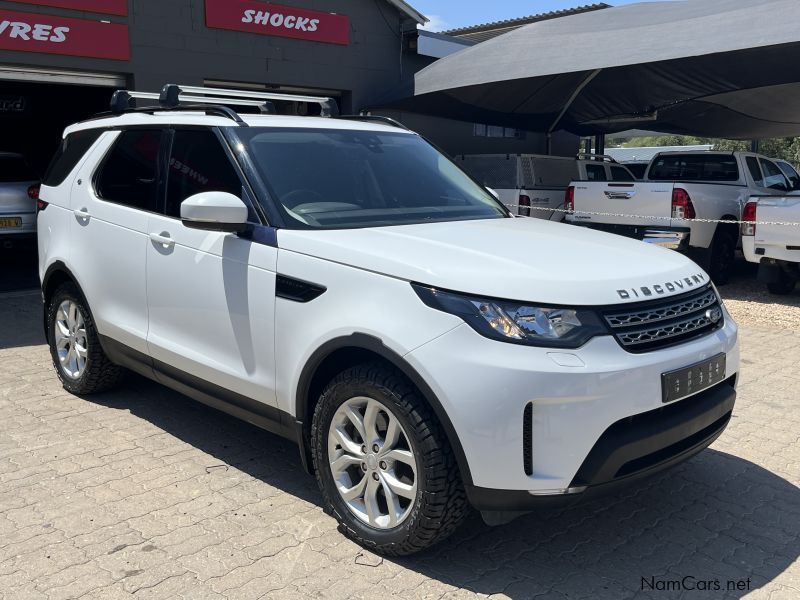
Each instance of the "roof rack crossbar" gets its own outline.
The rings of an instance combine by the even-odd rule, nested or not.
[[[335,117],[339,115],[338,104],[334,98],[328,97],[320,97],[307,95],[252,91],[217,88],[211,88],[192,86],[174,86],[179,88],[181,94],[185,93],[194,96],[201,96],[208,99],[219,98],[250,99],[272,101],[288,101],[318,104],[321,108],[321,114],[325,117]],[[162,89],[162,95],[174,85],[170,84]]]
[[[167,107],[158,106],[140,107],[130,107],[122,111],[114,110],[97,114],[87,121],[106,118],[112,116],[117,116],[124,113],[135,113],[154,114],[160,112],[204,112],[228,118],[232,120],[242,127],[248,127],[247,123],[244,121],[238,113],[226,106],[219,105],[199,104],[194,104],[189,106]]]

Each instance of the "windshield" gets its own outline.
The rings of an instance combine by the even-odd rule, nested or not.
[[[419,136],[403,132],[388,132],[295,128],[252,128],[235,130],[290,228],[349,228],[397,225],[441,221],[502,218],[508,214],[499,202]]]

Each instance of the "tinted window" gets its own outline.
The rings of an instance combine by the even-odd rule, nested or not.
[[[791,164],[783,161],[780,161],[776,163],[781,170],[784,174],[790,181],[794,183],[800,181],[800,176]]]
[[[11,182],[26,182],[37,181],[39,178],[22,157],[17,155],[4,155],[0,154],[0,183]]]
[[[122,132],[103,164],[96,180],[96,190],[99,197],[105,200],[139,209],[153,212],[157,212],[157,160],[160,146],[161,130],[152,130],[136,129]]]
[[[491,195],[419,136],[401,132],[321,129],[288,129],[250,127],[237,129],[232,133],[241,139],[290,227],[303,228],[348,228],[473,219],[503,218],[508,214]]]
[[[625,164],[629,171],[633,173],[634,177],[640,180],[643,180],[649,163],[640,163],[636,164]]]
[[[651,168],[648,176],[648,180],[713,181],[738,181],[739,175],[736,159],[732,155],[710,154],[687,154],[663,155],[656,158]]]
[[[605,166],[601,165],[587,164],[586,167],[587,181],[606,181],[607,177],[606,176]]]
[[[757,160],[756,158],[751,156],[747,156],[745,160],[749,172],[754,182],[757,186],[763,187],[763,176]]]
[[[47,186],[55,187],[61,184],[72,171],[85,154],[102,134],[102,130],[95,129],[76,132],[67,136],[61,143],[45,174],[42,183]]]
[[[208,191],[217,191],[228,192],[238,197],[242,197],[242,186],[238,175],[215,134],[209,130],[177,130],[174,137],[167,175],[167,192],[166,215],[176,218],[180,218],[180,204],[187,198],[195,194]]]
[[[634,181],[634,178],[627,169],[621,167],[615,166],[611,166],[611,175],[612,181]]]
[[[760,161],[765,178],[765,187],[780,190],[788,190],[788,185],[786,179],[780,169],[773,163],[767,160],[762,160]]]

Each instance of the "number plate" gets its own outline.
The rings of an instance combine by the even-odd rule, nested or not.
[[[12,217],[10,218],[0,218],[0,228],[18,228],[22,227],[22,219],[19,217]]]
[[[726,365],[726,354],[720,354],[712,358],[690,366],[677,370],[662,374],[662,402],[666,403],[681,399],[717,384],[725,379]]]

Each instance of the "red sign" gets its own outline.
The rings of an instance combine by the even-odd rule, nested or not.
[[[22,3],[29,4],[50,6],[62,8],[109,14],[124,16],[128,14],[128,0],[13,0]]]
[[[307,40],[345,45],[349,44],[349,18],[345,16],[248,0],[206,0],[206,23],[208,27]]]
[[[100,22],[81,19],[0,10],[0,50],[7,50],[122,60],[130,60],[130,51],[127,25]]]

